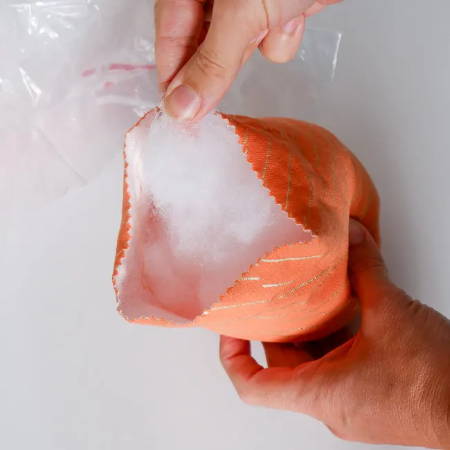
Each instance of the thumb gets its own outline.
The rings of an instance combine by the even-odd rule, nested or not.
[[[353,290],[360,301],[363,321],[365,316],[373,310],[377,310],[380,305],[391,297],[391,293],[398,290],[396,286],[389,280],[385,264],[379,249],[375,241],[366,228],[360,223],[354,219],[350,219],[349,234],[349,275]]]
[[[250,7],[253,2],[243,2],[238,7],[235,1],[227,0],[216,0],[214,4],[210,26],[205,39],[191,58],[177,74],[168,87],[165,98],[164,105],[167,112],[178,120],[189,121],[198,120],[217,105],[237,74],[241,66],[252,47],[256,50],[258,43],[258,35],[262,33],[266,26],[263,10],[261,14],[252,13]]]

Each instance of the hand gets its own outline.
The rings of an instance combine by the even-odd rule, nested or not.
[[[320,11],[325,5],[336,3],[340,0],[198,0],[157,0],[155,6],[156,36],[156,62],[160,83],[165,95],[165,108],[168,113],[180,120],[190,121],[198,120],[217,105],[243,65],[258,46],[265,57],[274,62],[285,62],[293,58],[301,42],[305,25],[305,18]]]
[[[361,305],[361,326],[355,337],[318,359],[314,359],[307,345],[299,346],[292,344],[264,344],[269,368],[263,368],[251,357],[249,342],[222,336],[220,350],[222,363],[241,398],[251,404],[296,411],[315,417],[327,425],[334,434],[346,440],[444,448],[450,448],[450,322],[436,311],[410,298],[389,280],[382,258],[373,240],[361,224],[351,221],[349,268],[352,285]]]

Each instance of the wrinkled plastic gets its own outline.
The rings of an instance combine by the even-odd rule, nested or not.
[[[306,30],[301,48],[293,61],[285,64],[273,64],[265,59],[257,52],[243,69],[222,104],[222,110],[231,113],[237,113],[253,116],[280,116],[291,117],[308,120],[324,85],[330,82],[334,79],[342,35],[338,32],[320,29],[310,28]]]
[[[23,210],[42,205],[93,179],[111,158],[122,151],[124,133],[145,111],[160,102],[154,63],[153,6],[150,0],[25,0],[21,1],[5,0],[0,4],[0,42],[4,43],[0,49],[0,136],[2,144],[0,154],[0,199],[5,217],[13,218]],[[304,43],[295,61],[283,66],[270,64],[257,54],[250,60],[224,101],[222,109],[228,112],[258,115],[287,115],[303,117],[323,84],[333,79],[340,42],[340,33],[312,29],[306,32]]]
[[[3,206],[13,210],[39,206],[66,193],[70,189],[83,185],[96,176],[108,160],[122,149],[124,132],[156,99],[156,85],[151,65],[153,61],[152,8],[147,1],[134,1],[132,9],[126,1],[69,0],[19,1],[7,0],[0,5],[0,41],[9,45],[2,45],[0,51],[0,133],[2,144],[0,155],[0,189]]]

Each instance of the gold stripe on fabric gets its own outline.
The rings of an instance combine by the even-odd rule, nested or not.
[[[291,281],[279,282],[281,283],[263,284],[262,287],[265,288],[269,288],[280,287],[288,285],[293,283],[296,280],[289,280]]]
[[[226,305],[221,305],[214,307],[213,307],[208,311],[206,311],[202,314],[206,315],[210,311],[226,310],[240,307],[249,306],[260,304],[264,304],[269,302],[272,300],[270,299],[267,299],[263,300],[257,300],[243,303]]]
[[[249,129],[246,129],[243,137],[241,143],[242,148],[243,146],[243,152],[244,154],[248,153],[248,149],[249,133],[250,133]]]
[[[265,304],[273,302],[274,299],[285,298],[302,288],[307,286],[313,283],[322,277],[326,273],[330,271],[331,267],[325,269],[310,279],[305,281],[300,284],[296,286],[286,293],[278,295],[273,298],[262,300],[258,300],[236,304],[223,305],[219,305],[211,308],[209,311],[213,311],[233,309],[241,307],[258,305],[259,304]],[[208,314],[208,311],[206,311],[202,314]]]
[[[309,255],[311,256],[294,257],[290,257],[278,259],[263,259],[259,260],[262,262],[269,263],[277,263],[291,261],[300,261],[314,259],[320,258],[324,255]]]
[[[314,157],[312,166],[314,173],[318,174],[320,162],[320,153],[318,147],[317,139],[315,137],[315,133],[310,129],[308,129],[310,137],[312,133],[313,149]],[[305,215],[305,221],[310,224],[311,218],[312,206],[315,200],[316,194],[315,186],[314,181],[310,176],[308,180],[310,184],[310,197],[308,203],[308,208]]]
[[[300,332],[304,330],[304,327],[294,327],[296,328],[287,329],[283,329],[281,333],[276,333],[277,335],[279,334],[284,336],[288,336],[292,334]],[[303,314],[307,315],[311,314],[326,315],[326,312],[317,312],[317,310],[312,310],[310,311],[306,311]],[[333,300],[334,297],[336,297],[336,293],[333,293],[335,294],[324,302],[324,305],[328,303]]]
[[[292,166],[291,168],[292,162],[291,164],[292,155],[290,147],[288,147],[288,182],[286,194],[285,206],[285,210],[288,211],[288,207],[289,199],[291,193],[292,187]]]
[[[277,306],[277,310],[274,312],[279,314],[261,313],[254,313],[233,318],[225,318],[219,319],[220,323],[225,324],[230,324],[244,320],[263,319],[268,319],[281,317],[290,314],[293,308],[297,310],[297,312],[307,312],[311,311],[311,313],[315,312],[334,299],[341,289],[338,289],[332,293],[327,300],[314,308],[309,307],[307,306],[308,300],[302,299],[297,299]],[[337,265],[334,265],[325,270],[327,272],[331,272],[335,269]],[[306,306],[302,309],[296,309],[302,306]],[[273,301],[272,300],[263,303],[267,303]],[[285,311],[282,313],[279,311]]]
[[[277,295],[276,298],[286,298],[293,294],[304,287],[308,286],[322,277],[331,269],[329,268],[322,270],[321,272],[310,279],[301,283],[298,285],[294,287],[285,293]]]
[[[262,180],[264,183],[266,175],[268,167],[268,165],[272,150],[272,141],[270,140],[268,140],[268,144],[265,153],[265,158],[262,176]]]
[[[325,306],[335,299],[342,289],[337,289],[324,301],[314,307],[307,306],[308,301],[304,300],[299,302],[293,302],[289,304],[278,309],[276,312],[284,311],[280,313],[276,314],[258,314],[251,317],[253,319],[258,319],[269,320],[284,317],[290,314],[294,309],[298,313],[302,313],[302,315],[307,315],[316,313],[321,314],[320,310]],[[300,307],[304,307],[301,310]],[[287,330],[288,332],[291,330]]]
[[[310,217],[311,209],[315,199],[316,194],[314,185],[314,181],[311,175],[311,171],[310,169],[312,165],[306,156],[302,149],[302,145],[287,132],[283,129],[282,134],[284,138],[289,152],[295,152],[298,158],[298,162],[306,180],[307,196],[306,203],[306,207],[303,212],[303,216],[299,218],[306,228],[311,229]]]

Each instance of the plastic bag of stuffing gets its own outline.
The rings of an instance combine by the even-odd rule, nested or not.
[[[2,146],[0,153],[0,202],[2,206],[2,220],[0,224],[0,243],[3,249],[0,264],[9,273],[8,258],[17,251],[11,237],[18,225],[35,220],[38,210],[71,191],[92,182],[115,156],[119,157],[123,144],[123,133],[142,115],[160,102],[155,73],[153,46],[153,6],[151,0],[20,0],[6,0],[0,3],[0,40],[8,44],[0,47],[0,135]],[[282,66],[270,64],[257,54],[249,61],[223,103],[222,110],[252,115],[287,114],[293,117],[317,117],[315,106],[323,86],[333,80],[341,34],[331,31],[307,29],[301,50],[294,61]],[[285,92],[279,93],[273,80],[289,85],[301,95],[303,101],[297,102]],[[260,74],[255,82],[254,73]]]
[[[0,41],[6,43],[0,47],[0,134],[2,145],[0,153],[0,201],[7,217],[11,219],[25,211],[38,208],[93,180],[113,157],[121,152],[124,132],[147,111],[160,103],[154,60],[153,2],[149,0],[13,0],[0,1]],[[246,67],[225,100],[222,109],[244,114],[281,114],[282,108],[288,115],[307,115],[312,109],[324,83],[329,83],[333,79],[341,34],[332,31],[308,29],[305,34],[304,43],[294,62],[284,66],[283,71],[256,55]],[[302,93],[302,104],[295,105],[286,94],[275,95],[277,89],[268,85],[271,80],[281,78]],[[267,74],[254,82],[254,72]]]
[[[349,218],[353,216],[365,224],[378,242],[378,196],[368,174],[352,154],[329,132],[315,125],[284,118],[255,119],[242,116],[211,114],[197,124],[183,125],[172,120],[157,109],[147,114],[129,133],[126,140],[123,213],[113,278],[120,313],[128,320],[136,323],[177,327],[201,326],[226,335],[247,339],[278,342],[313,339],[329,334],[345,324],[354,315],[355,303],[351,297],[347,277],[348,234]]]

